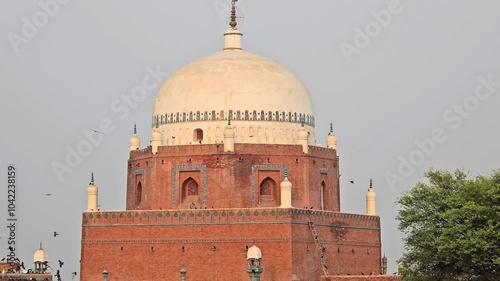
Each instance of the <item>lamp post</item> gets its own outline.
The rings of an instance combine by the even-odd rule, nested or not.
[[[181,280],[182,281],[186,281],[186,276],[187,270],[183,268],[180,270]]]
[[[262,254],[259,248],[254,244],[253,246],[248,249],[247,254],[247,261],[248,265],[247,268],[247,272],[249,276],[249,280],[252,281],[260,281],[261,273],[262,275],[263,269],[261,265],[262,255]]]
[[[383,275],[386,275],[387,273],[387,259],[385,255],[384,253],[384,255],[381,262],[382,272]]]

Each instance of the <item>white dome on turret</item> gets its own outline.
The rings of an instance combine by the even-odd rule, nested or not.
[[[48,256],[47,252],[43,250],[41,245],[40,244],[40,249],[37,250],[34,255],[33,260],[35,263],[38,262],[45,263],[43,262],[48,262]]]
[[[250,259],[262,259],[262,254],[260,248],[255,245],[254,245],[248,249],[247,254],[247,260]]]

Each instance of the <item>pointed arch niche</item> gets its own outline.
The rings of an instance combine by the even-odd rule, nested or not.
[[[142,200],[142,183],[139,181],[136,186],[135,195],[135,199],[136,207],[137,205],[138,207]]]
[[[189,177],[182,183],[181,190],[181,205],[187,207],[192,205],[193,206],[198,206],[200,203],[199,195],[200,195],[199,185],[197,181],[191,177]]]
[[[142,173],[140,173],[135,175],[135,180],[133,189],[134,195],[134,202],[135,208],[139,208],[143,200],[142,201],[143,195],[143,177]]]
[[[262,180],[259,186],[259,206],[264,207],[273,207],[278,206],[278,199],[277,197],[278,193],[278,189],[277,191],[278,186],[275,180],[274,181],[271,177],[267,177],[263,180]]]
[[[266,207],[271,206],[271,207],[280,205],[280,191],[279,184],[283,178],[284,170],[288,168],[283,164],[256,164],[252,166],[252,173],[251,184],[252,188],[251,193],[251,206],[261,206]],[[269,190],[271,190],[271,195],[269,195]],[[262,189],[262,195],[260,194]],[[271,189],[268,188],[270,185]],[[270,162],[270,159],[267,160]]]
[[[327,197],[327,189],[325,181],[323,180],[320,185],[320,198],[321,210],[325,210],[325,208],[327,205],[326,199]]]

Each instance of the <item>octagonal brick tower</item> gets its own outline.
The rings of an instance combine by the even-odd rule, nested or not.
[[[171,280],[165,277],[178,276],[179,270],[186,268],[188,280],[248,280],[246,252],[256,242],[266,255],[261,281],[285,281],[294,280],[318,281],[327,276],[380,273],[380,221],[378,216],[340,213],[339,165],[333,128],[323,130],[328,147],[315,146],[314,118],[311,98],[303,83],[287,69],[268,59],[243,51],[241,41],[242,33],[238,31],[233,0],[230,29],[224,33],[224,50],[195,61],[177,71],[161,87],[154,102],[150,146],[141,149],[136,129],[130,141],[130,156],[128,161],[126,211],[106,212],[87,212],[83,213],[81,281],[98,280],[104,267],[109,271],[109,280]]]

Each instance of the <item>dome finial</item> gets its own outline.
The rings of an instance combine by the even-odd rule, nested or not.
[[[90,185],[94,185],[94,175],[92,171],[91,174],[91,180],[89,184]]]
[[[134,124],[134,134],[137,134],[137,131],[136,124]]]
[[[333,122],[331,122],[330,125],[330,133],[333,133]]]
[[[232,0],[231,5],[232,5],[231,12],[231,16],[230,18],[231,20],[229,24],[231,28],[236,29],[237,24],[236,19],[236,9],[235,5],[238,0]]]
[[[38,249],[43,250],[42,246],[42,242],[40,242],[40,248]]]
[[[372,179],[370,177],[370,190],[372,187]]]
[[[228,117],[228,126],[231,126],[231,114],[229,114]]]
[[[301,127],[304,127],[305,125],[305,119],[304,115],[301,115],[300,118]]]
[[[287,167],[284,167],[284,178],[288,178],[288,171]]]
[[[156,119],[155,126],[158,130],[159,126],[159,117],[157,116]]]

